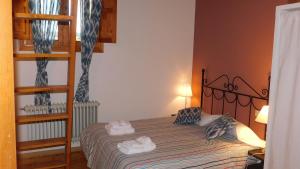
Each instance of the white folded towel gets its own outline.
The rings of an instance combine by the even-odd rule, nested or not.
[[[117,120],[119,121],[115,121],[109,122],[108,126],[109,125],[113,128],[121,128],[128,127],[132,127],[130,123],[130,122],[122,120]]]
[[[118,135],[120,135],[131,134],[135,132],[135,129],[131,126],[130,122],[122,120],[118,121],[114,121],[110,122],[106,125],[105,124],[105,128],[108,134],[113,136]]]
[[[150,137],[143,136],[134,140],[124,141],[120,143],[118,143],[117,148],[123,153],[128,155],[133,154],[145,152],[148,152],[153,150],[157,147],[156,146],[152,141]]]

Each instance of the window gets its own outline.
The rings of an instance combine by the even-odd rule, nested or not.
[[[115,43],[116,41],[117,5],[117,0],[102,0],[103,7],[101,17],[100,36],[93,52],[103,52],[103,43]],[[14,20],[14,38],[19,40],[19,50],[24,51],[33,51],[33,45],[31,39],[31,28],[30,23],[26,20]],[[53,47],[53,51],[68,51],[69,43],[69,28],[68,24],[64,23],[58,23],[58,32]],[[18,13],[23,13],[28,11],[27,0],[13,0],[13,12]],[[80,3],[78,3],[78,16],[77,14],[78,19],[76,27],[77,27],[76,35],[76,51],[80,51],[80,27],[81,29],[80,22]],[[61,14],[68,15],[69,11],[68,5],[71,0],[61,0]],[[80,0],[77,1],[80,2]]]
[[[80,41],[81,39],[80,35],[81,29],[81,21],[80,23],[81,19],[81,5],[80,1],[78,1],[78,5],[77,8],[78,6],[77,11],[77,18],[76,33],[76,41]]]

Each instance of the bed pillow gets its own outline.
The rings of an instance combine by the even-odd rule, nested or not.
[[[201,114],[201,119],[197,124],[200,126],[205,126],[209,124],[215,120],[222,116],[223,115],[213,115],[206,113],[202,111]]]
[[[261,139],[256,135],[254,131],[247,126],[240,122],[237,122],[236,127],[236,131],[237,139],[249,145],[250,145],[258,147],[264,148],[266,143],[265,142],[265,141]]]
[[[230,136],[229,138],[235,138],[249,145],[259,147],[264,148],[266,144],[266,142],[258,137],[252,129],[240,122],[232,118],[235,122],[235,131],[234,129],[230,130],[231,131],[226,134]],[[202,112],[201,115],[201,121],[203,120],[207,120],[204,118],[207,118],[208,124],[213,122],[210,120],[216,118],[220,118],[220,117],[220,115],[212,115]],[[219,117],[217,117],[215,116],[219,116]],[[200,125],[199,123],[201,122],[197,123]],[[210,126],[214,124],[209,125]],[[214,116],[214,117],[210,117],[213,116]],[[223,137],[224,139],[224,134]]]
[[[236,121],[231,117],[224,115],[223,115],[209,124],[206,128],[205,131],[206,138],[209,140],[217,138],[222,138],[228,140],[235,140],[237,139],[236,134]]]
[[[174,124],[186,125],[190,125],[195,124],[201,120],[201,108],[199,107],[189,107],[191,108],[187,108],[179,110],[175,122],[174,120]]]

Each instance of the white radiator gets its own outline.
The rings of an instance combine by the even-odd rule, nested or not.
[[[79,141],[80,134],[83,129],[92,124],[97,122],[97,118],[98,108],[100,103],[96,101],[88,101],[90,102],[80,103],[75,102],[73,108],[73,125],[72,142],[76,142]],[[47,122],[31,124],[27,124],[27,134],[28,140],[36,140],[52,138],[61,137],[65,137],[66,130],[65,127],[65,121],[55,121],[53,122]],[[47,114],[48,112],[48,106],[40,106],[28,105],[24,107],[26,115]],[[66,103],[54,103],[51,105],[52,113],[59,113],[66,112]]]

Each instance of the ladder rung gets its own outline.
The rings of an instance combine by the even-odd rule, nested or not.
[[[49,59],[62,60],[66,60],[70,58],[69,54],[44,54],[40,53],[42,54],[14,54],[14,58],[17,60],[34,60],[38,58],[45,58]]]
[[[65,162],[61,161],[63,162],[52,162],[52,161],[40,163],[39,162],[40,159],[36,159],[36,162],[33,164],[31,164],[27,165],[29,164],[22,166],[18,166],[18,169],[20,168],[21,169],[53,169],[62,168],[66,167],[66,166]]]
[[[30,153],[18,153],[17,159],[18,165],[18,169],[46,169],[59,168],[63,168],[66,166],[65,155],[65,151],[64,149],[60,149],[58,150],[53,150],[40,152]]]
[[[16,119],[17,124],[24,124],[35,123],[48,121],[52,121],[63,120],[68,119],[68,114],[66,113],[55,113],[53,114],[47,114],[31,115],[27,115],[17,116]]]
[[[64,85],[57,85],[55,86],[36,87],[34,86],[26,87],[18,87],[15,89],[15,93],[18,94],[31,94],[45,92],[55,92],[57,93],[62,92],[66,92],[68,90],[68,86]]]
[[[36,169],[50,169],[61,168],[66,167],[66,164],[64,163],[62,164],[52,164],[45,166],[43,166],[35,168]]]
[[[66,167],[66,164],[52,164],[54,165],[50,165],[42,167],[38,167],[35,169],[50,169],[61,168]]]
[[[49,20],[66,21],[70,21],[74,18],[72,16],[62,15],[55,15],[39,14],[23,13],[15,13],[15,15],[14,15],[16,19],[21,19],[38,20]]]
[[[17,149],[21,151],[31,150],[45,148],[53,147],[62,146],[66,144],[66,138],[50,138],[52,139],[47,139],[31,141],[19,142],[17,144]]]

